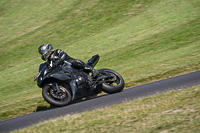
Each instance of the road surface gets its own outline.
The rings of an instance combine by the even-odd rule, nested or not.
[[[138,86],[123,90],[122,92],[114,94],[107,94],[90,99],[70,104],[70,105],[63,107],[56,107],[41,111],[35,112],[25,115],[5,120],[1,121],[0,122],[0,133],[5,132],[9,132],[15,130],[16,130],[30,126],[38,123],[41,122],[52,119],[69,114],[73,114],[80,113],[86,111],[90,111],[95,109],[104,108],[111,105],[118,104],[136,99],[165,92],[172,90],[184,89],[190,87],[200,84],[200,71],[195,71],[197,72],[194,72],[178,76],[158,81]]]

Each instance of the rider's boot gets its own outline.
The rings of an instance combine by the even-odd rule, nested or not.
[[[99,74],[98,70],[97,70],[92,67],[88,65],[86,65],[84,69],[87,71],[91,72],[92,74],[93,79],[94,78],[99,75]]]

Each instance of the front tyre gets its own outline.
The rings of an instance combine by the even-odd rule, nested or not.
[[[103,84],[102,85],[102,89],[104,92],[112,94],[113,93],[121,92],[123,90],[124,86],[124,81],[121,75],[115,71],[110,69],[102,69],[99,71],[104,71],[110,74],[112,76],[109,78],[105,79]]]
[[[72,95],[71,94],[69,85],[58,85],[58,87],[56,90],[55,88],[53,89],[51,85],[46,85],[43,87],[42,94],[43,98],[50,104],[56,106],[63,106],[67,105],[71,102],[72,98]]]

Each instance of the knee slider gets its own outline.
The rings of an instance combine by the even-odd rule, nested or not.
[[[79,60],[75,60],[72,62],[72,66],[78,69],[83,69],[85,67],[85,63],[83,61]]]

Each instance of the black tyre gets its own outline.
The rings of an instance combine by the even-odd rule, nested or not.
[[[59,90],[56,90],[52,88],[53,87],[49,85],[45,85],[43,88],[42,93],[43,98],[50,104],[56,106],[63,106],[67,105],[71,102],[72,98],[72,96],[70,90],[70,86],[68,85],[58,85]]]
[[[113,77],[114,78],[105,79],[103,84],[102,85],[102,89],[104,92],[112,94],[113,93],[121,92],[123,90],[124,86],[124,81],[121,75],[115,71],[110,69],[102,69],[98,71],[101,71],[99,72],[104,71],[110,73]]]

